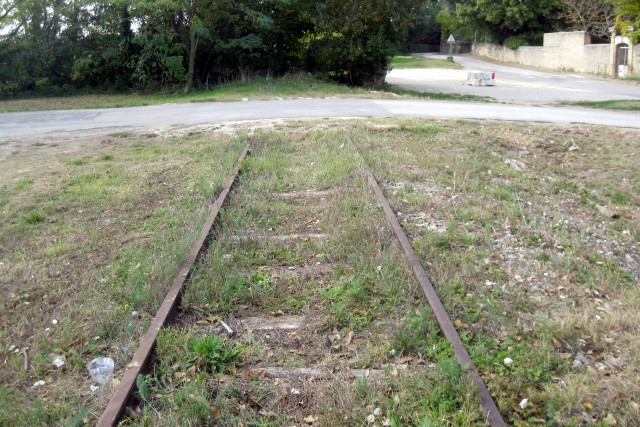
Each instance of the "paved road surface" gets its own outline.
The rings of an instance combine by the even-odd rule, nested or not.
[[[295,99],[297,100],[170,104],[141,107],[106,109],[8,113],[0,114],[0,139],[11,137],[24,137],[64,132],[83,133],[104,133],[120,129],[134,129],[165,128],[171,126],[283,118],[364,117],[410,117],[486,119],[558,123],[581,123],[633,128],[640,128],[640,114],[633,112],[623,112],[559,107],[555,108],[498,104],[395,100],[337,99]]]
[[[429,69],[402,69],[392,70],[387,76],[387,81],[405,88],[429,92],[459,93],[493,97],[502,102],[537,105],[548,105],[566,101],[599,101],[617,99],[640,100],[640,85],[627,84],[577,75],[537,71],[490,63],[471,56],[454,56],[454,61],[463,66],[465,70]],[[496,87],[477,87],[465,85],[467,70],[475,70],[485,72],[496,72]],[[444,59],[444,55],[430,54],[423,54],[424,56]]]

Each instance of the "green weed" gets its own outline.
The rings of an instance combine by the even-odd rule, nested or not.
[[[425,308],[408,311],[403,320],[403,326],[397,330],[392,342],[392,347],[396,354],[406,355],[418,353],[433,360],[441,360],[452,357],[452,350],[448,341],[439,336],[440,327],[434,319],[430,310]]]
[[[371,297],[370,291],[373,285],[373,279],[370,275],[361,277],[354,277],[348,278],[334,285],[327,290],[322,292],[322,296],[329,302],[329,306],[333,313],[332,326],[339,329],[348,328],[355,330],[360,330],[368,325],[374,318],[374,314],[372,310],[376,304],[376,299]]]
[[[31,225],[41,223],[45,221],[46,217],[44,213],[40,211],[32,211],[34,212],[29,212],[21,215],[20,217],[20,221],[25,224],[29,224]]]
[[[188,343],[189,355],[187,356],[186,363],[188,367],[193,367],[202,372],[222,373],[228,370],[232,369],[243,350],[243,345],[230,346],[221,338],[215,335],[211,335],[200,339],[193,340]]]
[[[109,136],[117,138],[127,138],[133,136],[133,133],[129,132],[124,132],[116,132],[109,134]]]
[[[68,165],[79,166],[83,165],[88,163],[88,158],[84,157],[82,158],[77,158],[65,160],[64,163]]]
[[[29,177],[25,177],[18,179],[15,183],[14,188],[17,190],[22,190],[28,188],[33,182],[34,181],[30,178]]]

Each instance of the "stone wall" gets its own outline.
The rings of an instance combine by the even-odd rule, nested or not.
[[[591,44],[591,35],[585,32],[562,32],[544,34],[544,46],[540,47],[524,46],[514,50],[501,46],[490,44],[478,44],[474,50],[474,54],[487,57],[500,62],[508,62],[559,71],[571,71],[590,74],[611,75],[611,44]]]

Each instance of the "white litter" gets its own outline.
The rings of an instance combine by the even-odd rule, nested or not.
[[[102,357],[94,359],[86,365],[92,379],[101,385],[106,383],[110,379],[113,374],[114,368],[114,363],[113,359],[106,357]]]
[[[65,356],[56,356],[52,362],[55,367],[58,368],[62,367],[66,363],[66,359]]]

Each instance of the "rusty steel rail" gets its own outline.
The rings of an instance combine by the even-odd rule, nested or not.
[[[483,410],[490,425],[499,427],[507,425],[486,386],[464,345],[452,321],[439,298],[423,267],[412,248],[408,238],[371,170],[348,133],[345,131],[347,141],[352,145],[363,161],[364,169],[369,183],[376,195],[408,260],[411,265],[415,275],[421,286],[427,299],[442,330],[444,335],[452,345],[454,353],[460,364],[468,369],[478,390]]]
[[[210,235],[211,230],[218,217],[219,212],[239,173],[243,162],[248,153],[251,142],[247,142],[235,165],[234,171],[214,203],[198,238],[195,242],[188,256],[175,277],[172,285],[155,317],[150,325],[121,380],[97,424],[98,427],[110,427],[117,423],[128,402],[135,387],[137,376],[141,374],[148,363],[156,346],[156,339],[160,331],[172,317],[181,299],[183,285],[190,275],[191,270]]]

